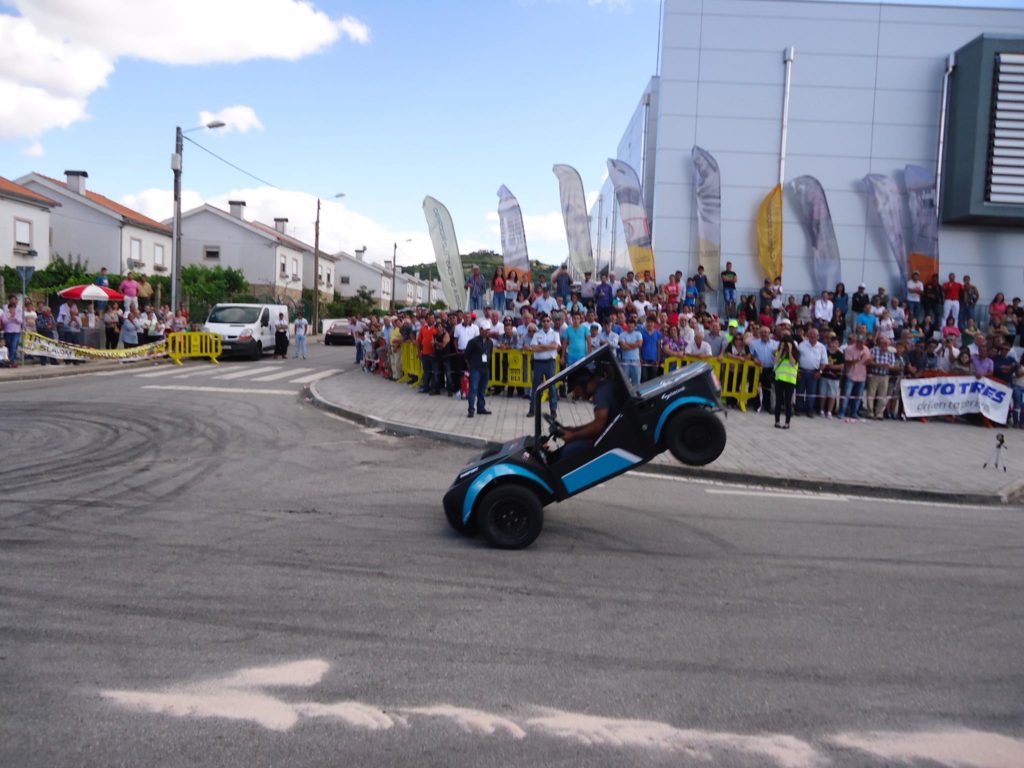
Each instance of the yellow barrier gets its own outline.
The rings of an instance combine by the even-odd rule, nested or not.
[[[716,358],[709,358],[693,356],[673,356],[665,359],[662,367],[665,374],[676,368],[695,362],[704,362],[711,366],[720,382],[722,399],[735,399],[741,410],[745,412],[749,400],[758,395],[761,367],[756,361],[728,357]]]
[[[490,386],[519,387],[531,388],[532,384],[532,353],[519,350],[494,348],[493,353],[490,382]]]
[[[222,339],[219,334],[206,332],[178,332],[169,334],[166,340],[168,356],[178,365],[182,365],[181,359],[188,358],[208,357],[213,363],[219,363],[218,359],[222,352]]]

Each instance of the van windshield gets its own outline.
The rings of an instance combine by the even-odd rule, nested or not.
[[[232,306],[217,306],[211,312],[207,321],[209,323],[240,324],[248,324],[256,322],[260,311],[260,307]]]

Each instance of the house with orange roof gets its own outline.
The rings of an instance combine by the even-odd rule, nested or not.
[[[182,236],[181,257],[183,266],[194,264],[210,267],[219,266],[241,270],[256,296],[268,296],[279,301],[300,300],[306,256],[313,254],[310,246],[284,232],[285,219],[279,220],[274,227],[244,218],[245,201],[229,201],[228,212],[207,203],[182,213],[181,232]]]
[[[60,204],[51,213],[51,251],[66,259],[79,260],[95,273],[105,266],[111,273],[124,275],[129,271],[146,274],[170,274],[172,252],[172,228],[87,188],[88,172],[67,170],[64,182],[35,172],[17,179],[17,183]]]
[[[0,177],[0,266],[30,266],[40,270],[50,264],[51,212],[61,204],[13,181]]]

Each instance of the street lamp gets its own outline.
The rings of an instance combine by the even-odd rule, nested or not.
[[[179,302],[181,262],[181,184],[183,141],[183,134],[202,129],[217,129],[225,126],[226,122],[215,120],[200,126],[183,130],[180,126],[176,127],[175,151],[171,159],[171,166],[174,176],[174,187],[173,191],[174,205],[172,245],[171,305],[172,311],[177,311]]]
[[[314,261],[313,266],[313,280],[314,284],[313,291],[313,300],[311,321],[314,335],[319,333],[318,325],[319,319],[320,287],[319,264],[319,255],[320,251],[319,246],[321,200],[319,196],[317,199],[317,212],[315,226]],[[345,197],[345,193],[341,192],[332,196],[337,199]]]
[[[395,310],[395,296],[397,288],[396,276],[397,252],[398,242],[395,241],[394,246],[392,264],[392,282],[391,291],[390,312],[393,314]],[[405,243],[413,242],[411,238],[402,241]]]

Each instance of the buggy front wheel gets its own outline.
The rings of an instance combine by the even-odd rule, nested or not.
[[[674,415],[668,423],[665,439],[665,445],[677,460],[684,464],[692,466],[704,466],[716,460],[724,450],[726,442],[726,430],[720,419],[713,413],[702,408],[687,408]]]
[[[475,516],[482,534],[493,546],[504,549],[521,549],[531,545],[540,533],[543,526],[543,508],[539,499],[533,491],[521,485],[505,484],[496,487],[486,493],[480,502]]]

